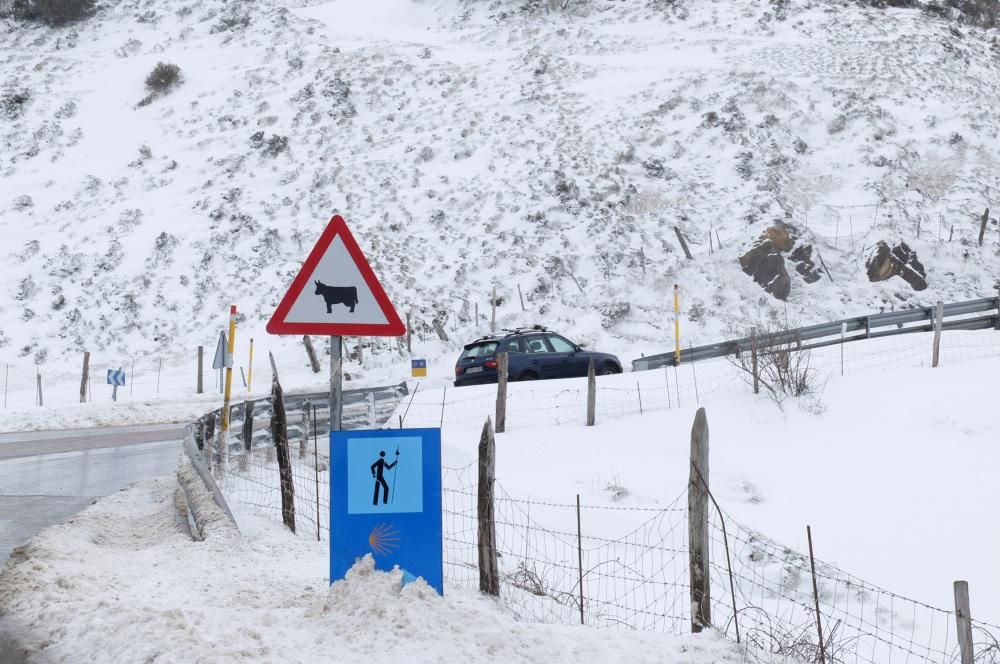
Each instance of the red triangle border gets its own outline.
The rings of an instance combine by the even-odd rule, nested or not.
[[[406,328],[341,215],[335,215],[331,219],[274,312],[266,327],[268,333],[277,335],[310,334],[325,336],[403,336]],[[291,308],[308,284],[308,280],[337,235],[341,237],[349,254],[352,258],[388,322],[383,324],[337,323],[298,323],[285,321]]]

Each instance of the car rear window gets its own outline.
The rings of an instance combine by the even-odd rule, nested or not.
[[[489,342],[487,343],[477,344],[466,348],[459,359],[475,358],[486,357],[494,354],[499,343],[495,342]]]

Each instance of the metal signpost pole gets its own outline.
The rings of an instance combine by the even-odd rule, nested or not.
[[[330,431],[342,431],[342,395],[343,363],[342,358],[343,336],[330,336],[330,411],[329,415]]]
[[[252,337],[250,340],[249,357],[247,379],[247,391],[252,393],[253,365],[253,357],[254,341]]]

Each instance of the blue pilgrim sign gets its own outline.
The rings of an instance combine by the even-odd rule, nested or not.
[[[358,558],[370,553],[374,559],[376,569],[390,571],[397,565],[407,574],[422,578],[439,592],[443,593],[440,429],[387,429],[380,430],[331,432],[331,531],[330,582],[343,578]]]

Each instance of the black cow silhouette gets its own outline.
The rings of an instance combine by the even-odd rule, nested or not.
[[[336,287],[328,286],[317,280],[315,282],[316,286],[315,295],[321,295],[325,301],[328,314],[332,312],[332,305],[337,304],[343,304],[350,308],[350,313],[354,313],[356,304],[358,304],[357,287]]]

